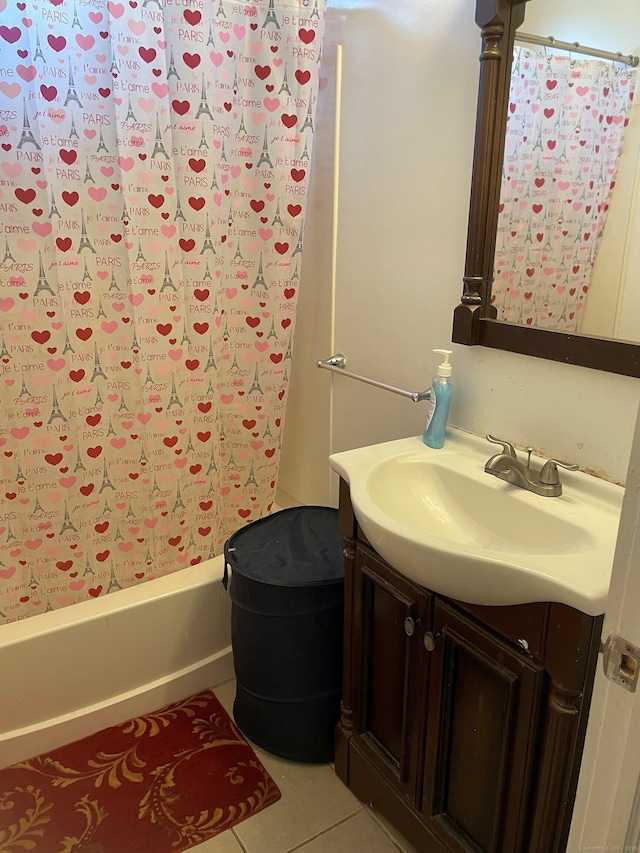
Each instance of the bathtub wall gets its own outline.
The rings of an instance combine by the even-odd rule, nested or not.
[[[0,627],[0,670],[3,679],[0,694],[0,768],[25,759],[224,682],[234,675],[230,639],[230,597],[222,586],[223,556],[99,599]]]

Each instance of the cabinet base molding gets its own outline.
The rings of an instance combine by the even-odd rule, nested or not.
[[[444,846],[441,840],[435,838],[416,812],[410,808],[405,797],[397,792],[391,784],[379,773],[377,768],[361,753],[356,744],[352,743],[349,752],[349,788],[360,801],[371,807],[385,818],[404,835],[407,840],[421,853],[454,853],[459,848]]]

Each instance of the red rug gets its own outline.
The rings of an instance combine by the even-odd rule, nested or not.
[[[280,791],[214,695],[208,690],[192,697],[0,771],[0,853],[178,853],[211,838],[279,800]]]

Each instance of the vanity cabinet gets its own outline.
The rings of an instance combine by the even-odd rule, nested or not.
[[[589,617],[565,605],[545,603],[498,607],[470,605],[448,599],[415,584],[386,564],[368,544],[352,512],[347,484],[341,483],[339,519],[345,542],[345,658],[341,718],[336,730],[336,772],[356,795],[389,819],[423,853],[561,853],[566,846],[599,645],[602,617]]]

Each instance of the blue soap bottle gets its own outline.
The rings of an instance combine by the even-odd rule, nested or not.
[[[449,380],[452,370],[449,360],[452,351],[441,349],[434,349],[434,352],[442,355],[443,359],[438,368],[437,373],[433,378],[430,398],[427,403],[428,407],[426,426],[423,437],[424,443],[431,448],[436,449],[443,448],[445,441],[445,435],[453,386]]]

